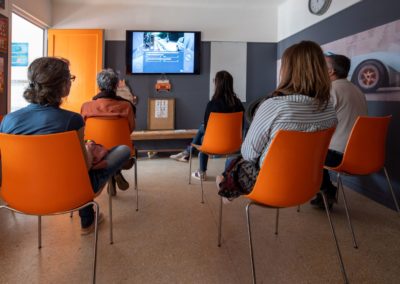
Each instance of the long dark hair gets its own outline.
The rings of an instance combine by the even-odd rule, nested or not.
[[[214,96],[213,94],[212,100],[222,99],[230,106],[234,106],[236,103],[237,97],[233,89],[233,79],[232,75],[228,72],[224,70],[217,72],[214,79],[215,87]]]
[[[282,59],[280,78],[280,82],[277,88],[273,93],[274,96],[285,95],[300,94],[315,98],[318,104],[318,109],[324,109],[329,102],[330,94],[330,88],[331,84],[326,63],[321,47],[313,41],[303,41],[287,48],[283,54]]]
[[[28,102],[43,105],[60,106],[63,97],[66,97],[69,93],[70,82],[71,76],[69,68],[69,61],[61,58],[47,57],[42,57],[34,60],[28,68],[28,76],[29,84],[23,94],[24,97]]]

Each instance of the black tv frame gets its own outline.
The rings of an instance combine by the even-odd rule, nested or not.
[[[180,75],[200,75],[200,65],[201,31],[192,31],[172,30],[174,31],[168,30],[126,30],[126,56],[125,60],[126,68],[126,74],[131,75],[151,75],[157,74]],[[180,33],[178,32],[185,33],[194,33],[195,38],[194,55],[194,60],[193,64],[194,64],[193,72],[180,72],[172,73],[174,72],[161,73],[163,72],[157,73],[144,72],[136,73],[132,72],[132,36],[133,32],[161,32]]]

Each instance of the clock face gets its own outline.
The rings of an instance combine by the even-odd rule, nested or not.
[[[325,13],[328,9],[331,3],[331,0],[309,0],[309,6],[308,4],[309,10],[310,12],[316,15],[321,15]]]

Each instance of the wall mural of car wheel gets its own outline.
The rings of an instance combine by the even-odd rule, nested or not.
[[[357,66],[352,76],[351,81],[361,89],[365,93],[371,93],[375,92],[378,88],[388,86],[388,80],[387,71],[383,64],[379,61],[375,60],[366,60]]]
[[[365,95],[368,101],[400,101],[400,19],[396,20],[334,41],[322,45],[323,50],[327,53],[342,54],[351,59],[351,64],[347,79],[359,88]]]

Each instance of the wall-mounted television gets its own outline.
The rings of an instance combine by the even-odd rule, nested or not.
[[[199,74],[200,48],[200,43],[201,39],[200,32],[180,31],[138,31],[128,30],[126,33],[126,58],[127,74]]]

